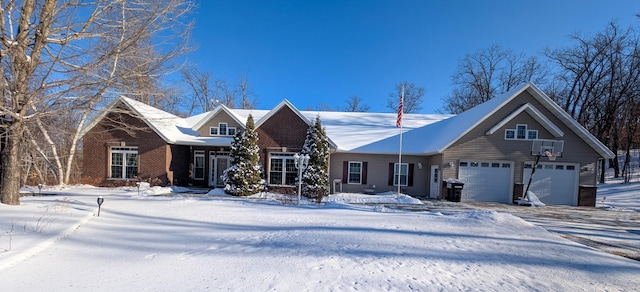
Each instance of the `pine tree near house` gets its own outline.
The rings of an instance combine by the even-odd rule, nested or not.
[[[309,127],[307,133],[304,145],[301,154],[306,154],[310,156],[308,166],[304,171],[302,177],[302,193],[309,198],[315,198],[317,203],[321,202],[323,197],[328,195],[330,190],[329,179],[329,171],[328,167],[329,161],[329,145],[326,133],[322,127],[321,122],[319,117],[317,117],[315,123]]]
[[[224,192],[237,196],[248,196],[260,192],[263,188],[263,181],[261,178],[261,168],[259,164],[259,154],[258,137],[255,129],[253,117],[249,115],[246,124],[245,130],[237,132],[231,145],[231,166],[223,172],[222,179],[225,184]]]

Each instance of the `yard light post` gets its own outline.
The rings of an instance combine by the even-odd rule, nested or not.
[[[136,184],[138,196],[140,196],[140,182],[136,182]]]
[[[43,186],[43,184],[38,184],[38,188],[39,190],[38,194],[41,195],[41,191]]]
[[[98,218],[100,215],[101,205],[103,204],[104,198],[101,196],[100,195],[97,199],[97,203],[99,207],[98,212],[98,216],[97,214]]]
[[[300,205],[301,197],[302,172],[303,170],[307,168],[309,161],[309,155],[306,154],[300,155],[297,152],[293,157],[295,166],[298,170],[298,205]]]

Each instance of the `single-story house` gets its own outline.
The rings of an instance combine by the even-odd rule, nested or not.
[[[207,187],[222,187],[220,175],[230,164],[229,150],[233,135],[243,128],[249,115],[253,116],[259,139],[260,159],[269,186],[285,186],[294,184],[297,173],[292,157],[302,149],[308,127],[318,116],[326,131],[331,147],[329,172],[332,192],[380,192],[397,190],[399,184],[402,192],[418,197],[441,198],[447,193],[446,179],[456,179],[465,183],[461,199],[465,201],[489,201],[511,203],[521,197],[528,182],[538,149],[533,149],[533,141],[552,140],[557,145],[564,145],[563,149],[542,149],[561,153],[553,162],[542,156],[530,188],[545,204],[595,206],[597,167],[600,160],[613,158],[614,154],[532,83],[528,83],[457,115],[427,114],[404,114],[401,128],[396,127],[396,113],[301,111],[286,99],[270,110],[232,109],[220,104],[212,111],[186,118],[182,118],[126,97],[119,97],[87,126],[83,138],[83,177],[85,182],[97,185],[135,179],[147,180],[166,185],[193,185]],[[400,153],[400,136],[403,148]]]

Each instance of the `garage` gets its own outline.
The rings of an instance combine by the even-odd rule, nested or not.
[[[529,190],[533,192],[543,203],[553,205],[577,205],[578,184],[579,176],[578,167],[576,164],[564,163],[540,162],[537,167]],[[523,175],[523,181],[525,184],[525,189],[531,175],[533,162],[528,162],[524,164]]]
[[[462,200],[471,201],[498,202],[507,203],[512,203],[513,177],[513,162],[509,161],[469,161],[461,160],[459,163],[459,172],[458,179],[465,183],[462,193]]]

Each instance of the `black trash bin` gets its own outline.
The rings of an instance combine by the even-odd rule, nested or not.
[[[461,200],[461,196],[464,185],[464,183],[459,181],[454,181],[456,182],[448,182],[447,185],[447,200],[454,202],[460,202]]]

